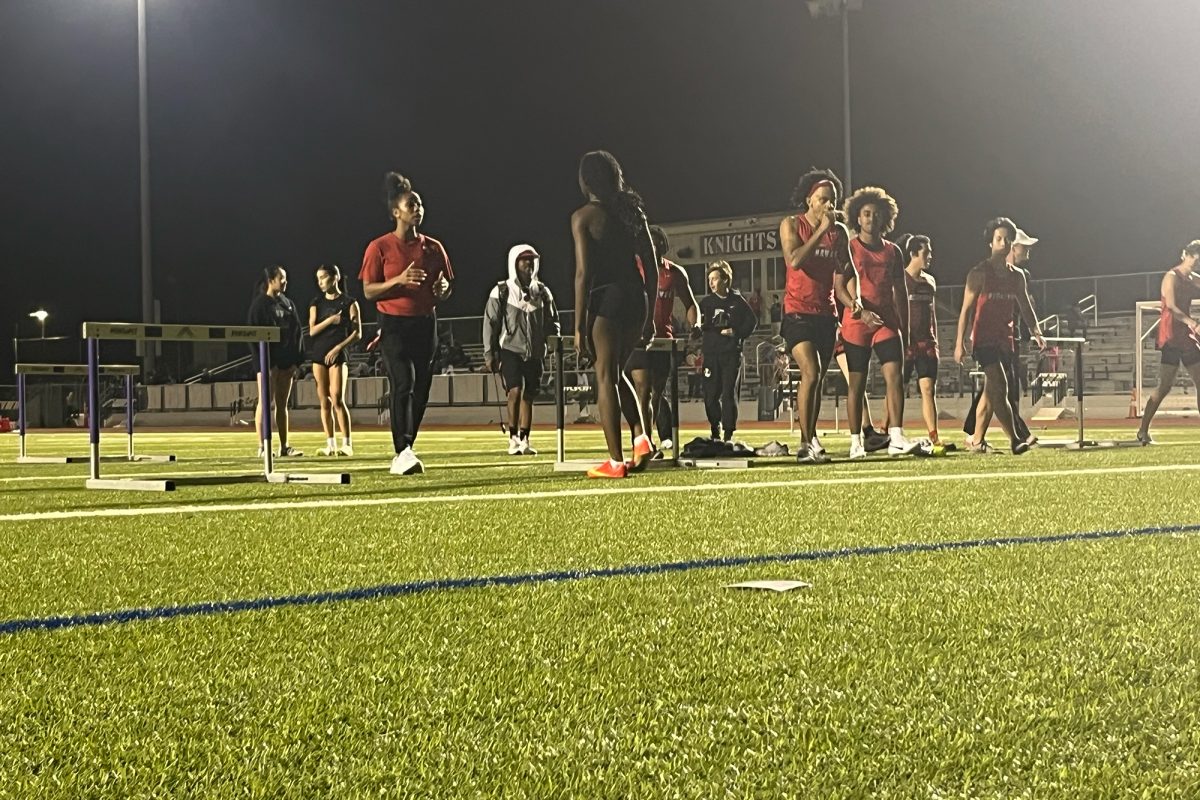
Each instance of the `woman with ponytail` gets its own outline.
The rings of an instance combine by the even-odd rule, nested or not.
[[[247,324],[254,326],[279,327],[281,341],[269,344],[269,380],[271,403],[275,416],[275,429],[279,437],[281,457],[302,456],[303,452],[288,446],[289,428],[288,405],[295,377],[303,360],[301,345],[302,327],[296,307],[285,294],[287,286],[287,272],[282,266],[273,265],[263,270],[247,318]],[[255,417],[256,433],[260,442],[259,457],[263,456],[261,430],[264,405],[260,398]],[[261,385],[261,371],[257,376],[257,385]]]
[[[313,374],[317,389],[323,431],[326,437],[326,446],[317,451],[320,456],[340,455],[352,456],[351,427],[349,412],[344,399],[344,392],[348,378],[346,349],[361,338],[362,333],[359,307],[355,299],[342,292],[340,271],[337,265],[322,265],[316,269],[316,279],[320,292],[310,303],[308,321]],[[337,446],[334,433],[335,418],[343,440],[341,447]]]
[[[375,301],[380,332],[380,347],[390,383],[390,424],[395,454],[390,469],[393,474],[404,475],[420,473],[425,470],[413,448],[431,389],[436,339],[436,305],[450,296],[454,274],[444,248],[440,242],[419,232],[425,214],[421,198],[413,189],[409,179],[395,172],[387,172],[384,182],[384,202],[394,229],[368,244],[359,275],[365,299]]]
[[[623,368],[634,348],[645,346],[654,334],[653,307],[658,279],[658,263],[640,196],[625,183],[620,165],[609,152],[592,150],[582,157],[579,168],[579,185],[588,202],[572,215],[576,262],[575,291],[575,348],[580,361],[593,361],[597,380],[597,403],[610,459],[587,472],[590,478],[622,478],[647,466],[653,454],[632,386]],[[634,442],[632,461],[627,465],[622,456],[621,408],[636,409],[642,433]]]

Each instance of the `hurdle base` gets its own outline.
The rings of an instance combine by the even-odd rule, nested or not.
[[[124,460],[134,462],[172,463],[177,461],[177,457],[173,454],[163,455],[147,455],[137,454],[129,457],[123,457],[117,460]]]
[[[15,462],[19,464],[61,464],[86,463],[90,460],[88,456],[19,456]]]
[[[173,480],[120,479],[119,479],[87,479],[84,486],[88,489],[140,491],[175,491],[176,486]]]
[[[571,459],[554,463],[554,472],[585,472],[596,466],[604,460],[602,456],[591,459]],[[669,458],[649,462],[647,471],[659,471],[680,468],[683,463],[677,464]]]
[[[708,459],[702,458],[697,458],[695,459],[681,459],[681,465],[688,468],[695,469],[744,469],[751,468],[754,464],[752,459],[723,458]]]
[[[266,474],[266,481],[273,484],[292,483],[327,484],[334,485],[350,485],[350,473],[288,473],[274,472]]]

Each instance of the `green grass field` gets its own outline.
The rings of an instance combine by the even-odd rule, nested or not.
[[[0,690],[0,797],[658,797],[969,798],[1198,797],[1200,785],[1200,534],[1146,529],[1200,524],[1200,495],[1187,488],[1200,471],[1200,430],[1181,427],[1158,430],[1156,448],[888,460],[799,468],[786,459],[739,471],[664,471],[607,483],[551,471],[553,436],[536,433],[537,458],[508,457],[497,431],[428,431],[418,442],[428,473],[404,478],[389,476],[387,434],[361,432],[353,459],[300,459],[291,470],[348,469],[351,486],[182,484],[174,494],[84,490],[85,465],[15,465],[16,436],[0,440]],[[18,620],[301,595],[430,581],[896,545],[1138,530],[1137,535],[930,551],[898,549],[856,555],[458,588],[426,584],[403,594],[136,621],[13,631]],[[138,450],[180,455],[178,464],[104,464],[105,475],[235,475],[255,472],[253,434],[243,433],[145,434]],[[30,443],[38,454],[83,454],[86,433],[37,435]],[[796,577],[813,587],[784,594],[728,590],[728,582]],[[571,432],[570,455],[600,454],[599,433]],[[298,432],[293,443],[314,453],[321,437]],[[105,452],[123,453],[123,436],[106,433]],[[846,437],[826,437],[834,456],[846,453]],[[746,431],[755,443],[783,432]]]

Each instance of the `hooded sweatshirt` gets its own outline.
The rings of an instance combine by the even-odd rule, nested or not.
[[[551,291],[539,281],[540,257],[535,248],[528,244],[517,244],[510,249],[508,256],[508,278],[503,285],[506,296],[502,307],[500,284],[492,288],[486,303],[483,322],[484,355],[496,357],[501,349],[513,352],[525,360],[544,358],[547,352],[546,337],[561,333],[558,314]],[[517,260],[523,254],[532,254],[534,261],[529,288],[522,286],[517,276]]]

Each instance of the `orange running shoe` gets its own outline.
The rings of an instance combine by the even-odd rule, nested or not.
[[[625,478],[627,475],[627,466],[624,462],[615,463],[610,459],[606,459],[605,461],[587,471],[588,478]]]
[[[647,468],[653,458],[654,450],[653,446],[648,436],[642,435],[635,441],[631,460],[627,463],[628,471],[636,473],[643,471]]]

